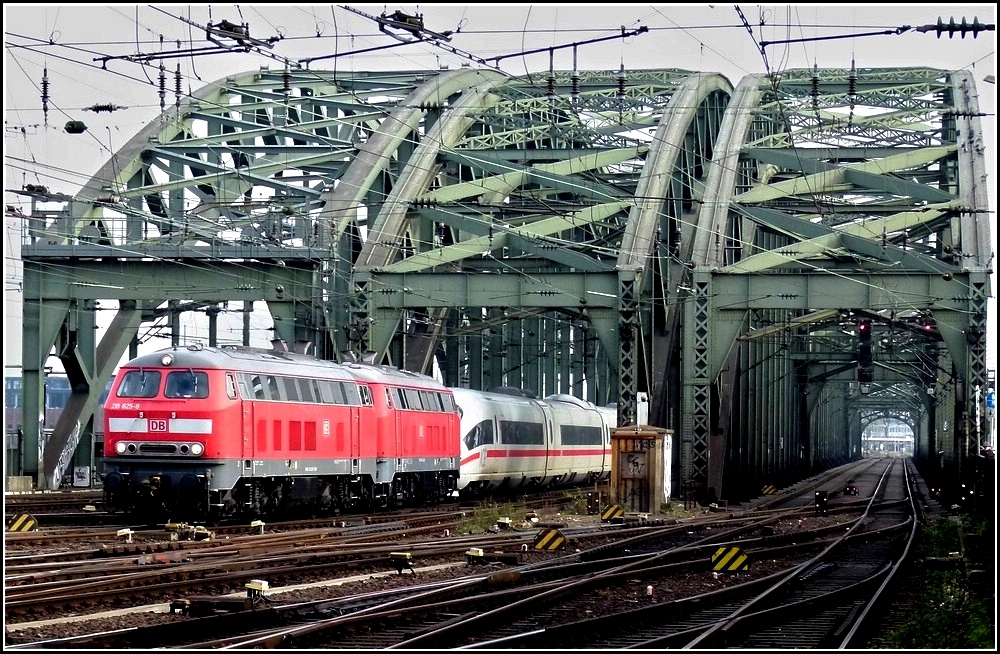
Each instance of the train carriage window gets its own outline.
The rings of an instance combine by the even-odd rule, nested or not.
[[[441,412],[442,408],[440,400],[437,393],[430,391],[421,391],[419,392],[423,409],[428,411]]]
[[[279,390],[279,386],[277,378],[272,375],[267,375],[266,378],[268,389],[268,399],[275,400],[279,400],[284,399]]]
[[[386,399],[387,405],[390,409],[395,407],[398,408],[398,405],[394,404],[392,394],[393,396],[392,389],[387,387],[385,390]]]
[[[300,398],[298,388],[297,379],[290,377],[280,377],[279,379],[281,383],[279,387],[284,387],[284,398],[293,402],[298,402]]]
[[[560,434],[562,445],[601,445],[603,442],[603,429],[600,427],[572,425],[563,425],[560,429]]]
[[[542,424],[538,423],[521,421],[500,421],[500,441],[505,444],[534,445],[544,445],[544,436]]]
[[[440,397],[444,411],[449,412],[459,412],[460,410],[455,401],[453,396],[449,394],[445,393],[439,393]]]
[[[420,410],[422,406],[419,394],[417,390],[407,388],[403,390],[407,403],[406,408],[414,410]]]
[[[393,394],[394,406],[399,409],[407,409],[408,405],[406,397],[402,388],[392,388],[391,390]]]
[[[117,393],[118,397],[125,398],[151,398],[156,396],[159,390],[161,376],[158,371],[130,370],[125,373],[121,384],[118,389]]]
[[[334,385],[330,382],[326,380],[321,380],[317,382],[318,401],[325,404],[337,404],[334,399]]]
[[[300,389],[302,392],[303,401],[314,403],[318,403],[321,401],[318,387],[318,381],[314,379],[302,379],[300,385]]]
[[[351,383],[343,383],[341,384],[347,404],[356,406],[362,404],[362,401],[359,387]]]
[[[237,399],[237,387],[235,377],[231,374],[227,373],[226,377],[227,391],[227,396],[231,399]]]
[[[485,445],[494,443],[493,424],[492,420],[484,420],[473,427],[465,437],[464,439],[466,446],[469,450]]]
[[[348,404],[345,394],[342,382],[336,381],[329,381],[323,380],[318,382],[319,390],[319,395],[320,401],[326,404],[343,405]]]
[[[61,409],[65,407],[71,394],[71,390],[68,378],[59,376],[47,376],[44,383],[45,391],[45,407],[51,409]]]
[[[208,377],[206,372],[188,371],[175,371],[168,373],[164,392],[164,396],[168,398],[195,398],[202,399],[208,397],[209,393]]]

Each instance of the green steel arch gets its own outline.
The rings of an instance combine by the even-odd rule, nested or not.
[[[699,219],[683,325],[684,351],[681,443],[683,480],[709,493],[751,493],[763,479],[724,474],[750,470],[771,479],[818,464],[853,458],[862,418],[872,397],[893,397],[901,417],[927,427],[919,432],[918,453],[944,452],[951,468],[942,473],[962,480],[961,462],[977,452],[986,421],[977,417],[977,390],[986,390],[986,313],[992,258],[982,130],[974,80],[968,72],[917,68],[841,70],[813,68],[745,78],[736,89],[720,133]],[[872,365],[864,363],[855,327],[858,320],[873,321]]]
[[[601,403],[617,400],[622,423],[635,421],[636,394],[663,387],[664,368],[649,364],[676,317],[664,292],[675,233],[692,209],[732,87],[720,75],[654,70],[640,71],[553,72],[548,79],[517,78],[490,82],[457,101],[450,112],[428,131],[372,220],[372,232],[357,260],[352,349],[372,351],[410,369],[429,372],[435,349],[447,382],[475,387],[514,386],[542,394],[573,393]]]
[[[43,189],[24,191],[34,197],[29,235],[21,249],[25,267],[24,375],[26,408],[38,407],[47,357],[54,347],[76,391],[52,434],[42,439],[41,424],[26,424],[25,470],[37,474],[40,487],[56,487],[82,439],[89,439],[96,399],[125,351],[136,352],[140,328],[168,318],[173,342],[179,341],[179,315],[202,310],[209,318],[212,345],[219,315],[241,302],[247,343],[251,303],[266,302],[277,345],[332,358],[365,355],[427,373],[436,364],[449,383],[479,387],[520,386],[541,394],[571,392],[602,403],[619,399],[623,423],[635,419],[635,395],[666,386],[663,372],[646,361],[676,320],[664,290],[680,222],[691,212],[732,87],[722,76],[677,70],[563,71],[514,79],[492,70],[345,72],[262,69],[217,80],[165,112],[126,143],[74,197],[54,196]],[[96,311],[114,310],[112,325],[100,343],[95,343]]]
[[[209,318],[211,344],[221,312],[241,311],[249,343],[249,306],[264,301],[272,318],[275,343],[331,359],[365,355],[423,373],[438,369],[448,384],[476,387],[517,386],[541,395],[564,392],[602,403],[617,401],[621,425],[637,420],[640,393],[649,399],[649,423],[675,429],[677,481],[725,496],[789,471],[848,458],[875,399],[892,397],[910,422],[923,426],[917,450],[928,457],[943,449],[954,463],[976,445],[972,389],[986,386],[985,332],[991,258],[982,140],[974,83],[968,74],[927,69],[807,70],[744,79],[735,89],[720,75],[679,70],[563,71],[520,77],[464,68],[437,72],[253,71],[216,81],[169,110],[127,142],[73,198],[34,189],[24,260],[24,403],[29,416],[40,407],[45,361],[54,347],[74,387],[70,405],[47,439],[40,424],[25,424],[24,468],[44,487],[54,488],[89,433],[98,395],[124,352],[136,349],[141,328],[168,318],[175,343],[182,311],[203,311]],[[876,324],[873,382],[865,394],[855,380],[858,361],[853,325],[862,317]],[[104,340],[96,342],[97,311],[116,313]]]

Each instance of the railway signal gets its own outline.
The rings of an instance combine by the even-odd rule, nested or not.
[[[872,321],[868,319],[859,320],[857,327],[858,341],[858,382],[864,384],[873,382],[872,331]]]

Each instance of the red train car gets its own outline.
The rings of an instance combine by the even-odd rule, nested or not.
[[[311,514],[436,502],[451,496],[458,488],[460,420],[451,390],[429,377],[384,366],[336,363],[286,351],[227,346],[216,348],[194,345],[163,350],[135,358],[120,368],[104,406],[104,482],[106,507],[135,513],[148,521],[279,515],[302,509]]]

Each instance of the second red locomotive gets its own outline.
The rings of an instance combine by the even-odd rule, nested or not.
[[[216,518],[251,515],[286,515],[296,506],[315,514],[374,507],[432,503],[450,497],[458,488],[460,420],[451,390],[429,377],[385,366],[332,362],[285,351],[226,346],[218,348],[193,345],[141,355],[120,368],[104,408],[104,483],[107,508],[132,511],[147,520]]]

